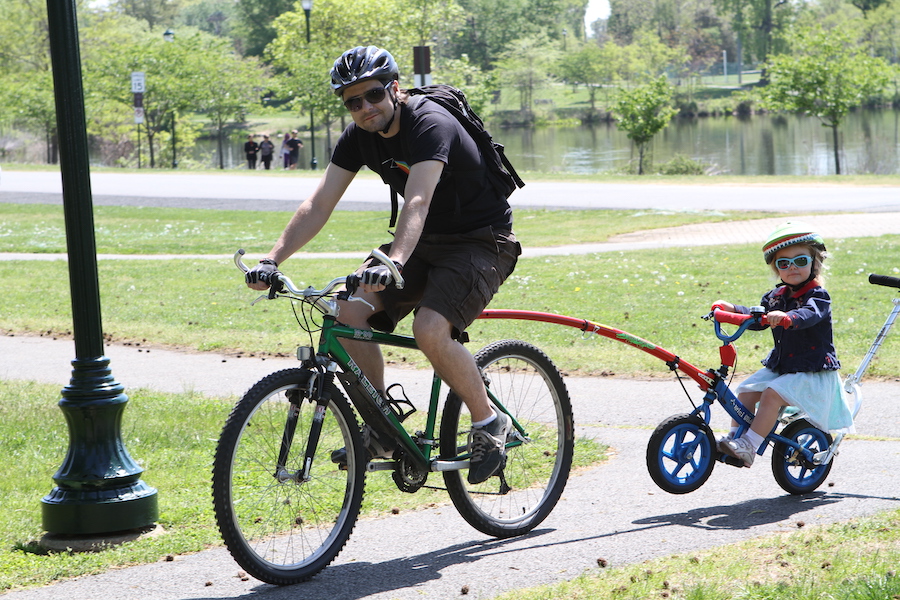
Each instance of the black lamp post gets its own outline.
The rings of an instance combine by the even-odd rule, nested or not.
[[[172,168],[177,169],[176,140],[176,128],[177,112],[173,109],[172,116]],[[167,42],[174,42],[175,38],[175,33],[171,28],[167,28],[163,35],[163,39]]]
[[[62,391],[59,404],[68,425],[69,445],[64,461],[53,478],[56,485],[42,500],[42,524],[49,537],[93,536],[153,526],[157,517],[157,491],[139,479],[143,471],[129,455],[121,437],[121,419],[128,399],[122,386],[112,376],[108,359],[104,355],[88,149],[75,0],[47,0],[48,25],[60,147],[60,163],[68,257],[75,351],[70,382]]]
[[[311,156],[310,167],[313,171],[317,169],[317,160],[315,150],[314,117],[314,110],[311,101],[310,108],[310,147]],[[313,0],[302,0],[301,4],[305,14],[306,22],[306,37],[307,45],[309,45],[311,40],[310,35],[310,15],[313,4]]]

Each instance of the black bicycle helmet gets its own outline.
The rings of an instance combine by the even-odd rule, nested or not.
[[[344,89],[351,85],[370,79],[376,79],[384,83],[399,79],[399,71],[396,61],[388,51],[374,46],[363,47],[358,46],[343,53],[335,62],[331,72],[331,87],[336,95],[341,95]]]

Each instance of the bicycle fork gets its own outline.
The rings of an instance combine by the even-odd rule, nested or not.
[[[319,372],[313,371],[306,389],[298,388],[286,391],[286,395],[289,401],[288,413],[286,419],[274,477],[281,483],[292,481],[299,483],[310,481],[310,474],[323,426],[327,405],[330,399],[325,392],[324,379]],[[316,403],[305,450],[301,470],[292,472],[287,466],[291,447],[292,447],[301,410],[299,405],[305,397]]]

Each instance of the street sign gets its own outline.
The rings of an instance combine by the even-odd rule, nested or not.
[[[141,93],[145,92],[145,76],[144,72],[131,72],[131,91],[134,93]]]
[[[134,120],[135,124],[142,124],[144,121],[144,111],[143,107],[134,107]]]

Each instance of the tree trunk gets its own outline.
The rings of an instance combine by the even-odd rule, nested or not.
[[[223,127],[221,123],[217,123],[217,143],[219,162],[219,166],[220,170],[224,170],[224,153],[222,135],[223,131]]]
[[[833,137],[834,155],[835,163],[836,175],[840,175],[841,173],[839,154],[839,140],[838,127],[836,123],[831,126],[833,133]]]
[[[643,167],[645,144],[638,144],[639,160],[639,166],[638,175],[644,175]]]

